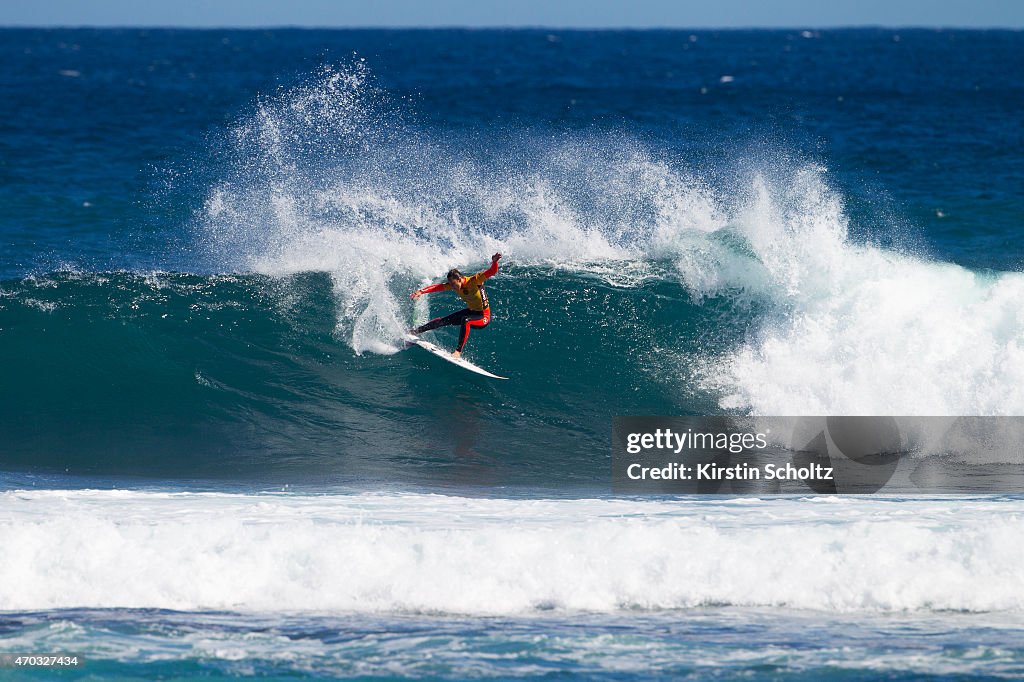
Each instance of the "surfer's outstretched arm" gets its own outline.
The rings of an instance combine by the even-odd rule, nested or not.
[[[474,283],[479,284],[498,273],[498,262],[502,255],[501,253],[495,253],[492,257],[491,265],[487,270],[479,272],[471,277],[470,281]]]
[[[422,295],[447,290],[451,288],[448,283],[439,283],[437,284],[433,284],[422,288],[412,293],[410,298],[415,299]]]

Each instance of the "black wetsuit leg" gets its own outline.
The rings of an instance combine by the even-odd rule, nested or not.
[[[466,337],[468,325],[468,322],[482,319],[484,316],[483,312],[477,311],[473,311],[468,308],[462,310],[443,317],[436,318],[421,326],[413,330],[413,333],[418,334],[445,326],[462,325],[463,327],[460,337],[460,341]]]
[[[490,320],[489,313],[479,312],[474,312],[474,316],[467,316],[462,323],[457,350],[461,353],[468,339],[470,327],[482,328],[487,326]]]

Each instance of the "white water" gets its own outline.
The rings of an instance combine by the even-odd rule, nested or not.
[[[779,314],[762,321],[754,337],[725,357],[710,362],[709,383],[722,392],[722,406],[763,414],[1024,415],[1024,275],[1017,273],[978,274],[952,264],[931,261],[870,246],[857,245],[848,239],[841,201],[826,186],[819,172],[801,171],[784,190],[758,181],[745,213],[735,219],[753,247],[758,265],[766,268],[767,297]]]
[[[478,614],[526,614],[544,610],[615,612],[634,608],[659,610],[710,604],[856,612],[956,610],[1021,612],[1024,605],[1024,500],[956,499],[890,501],[864,498],[658,500],[491,500],[432,495],[253,495],[72,490],[5,492],[0,499],[0,611],[67,607],[144,607],[189,610],[216,609],[366,613],[415,612]]]

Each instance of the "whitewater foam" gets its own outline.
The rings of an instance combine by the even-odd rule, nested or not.
[[[888,500],[827,498],[758,500],[495,500],[433,495],[248,495],[79,490],[75,491],[12,491],[0,496],[0,543],[7,549],[0,558],[0,609],[45,609],[86,606],[291,611],[514,614],[548,610],[584,611],[661,610],[712,604],[851,611],[951,610],[1024,610],[1024,549],[1017,540],[1024,529],[1024,501],[990,499]]]
[[[722,407],[760,414],[845,414],[1000,415],[1024,413],[1024,317],[1017,303],[1024,294],[1024,276],[1017,273],[978,274],[958,266],[851,242],[847,235],[847,221],[837,194],[828,190],[820,171],[804,171],[787,187],[770,188],[759,180],[750,208],[739,221],[771,286],[762,292],[769,297],[774,312],[761,321],[751,339],[722,358],[715,358],[707,381],[722,393]]]

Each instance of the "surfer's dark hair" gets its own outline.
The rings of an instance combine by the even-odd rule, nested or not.
[[[446,279],[460,278],[462,275],[460,271],[455,268],[451,268],[446,275]]]

